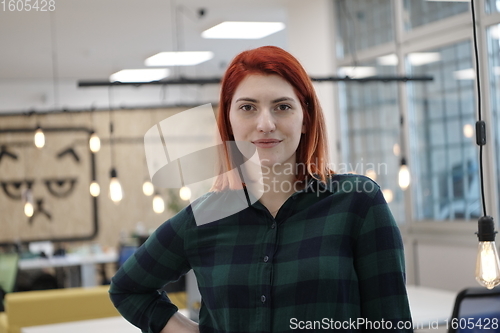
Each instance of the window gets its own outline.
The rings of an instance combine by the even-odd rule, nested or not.
[[[426,75],[435,77],[432,82],[408,84],[410,123],[410,145],[412,161],[414,220],[454,220],[458,219],[477,220],[481,213],[479,194],[479,179],[477,150],[474,136],[475,112],[474,81],[474,71],[472,67],[471,42],[465,41],[460,43],[424,52],[409,54],[406,60],[408,71],[413,75]]]
[[[389,42],[394,41],[394,35],[392,23],[392,17],[391,0],[372,0],[368,1],[358,0],[339,0],[336,7],[338,30],[337,57],[341,58],[345,56],[354,54],[358,51]]]
[[[351,82],[340,84],[341,93],[343,97],[341,109],[344,132],[342,137],[347,138],[343,148],[344,155],[343,159],[348,165],[341,165],[339,172],[352,172],[365,175],[376,181],[380,186],[398,223],[404,222],[404,205],[403,194],[398,186],[397,179],[399,164],[399,144],[400,144],[398,95],[397,84],[393,83],[373,82],[367,83]],[[354,68],[340,68],[341,75],[352,74],[349,76],[396,76],[396,64],[380,65],[385,62],[375,61],[365,62]],[[355,73],[349,73],[348,69]]]
[[[467,2],[434,1],[428,0],[404,0],[404,26],[406,31],[446,18],[462,13],[469,11],[469,3]]]
[[[487,29],[488,53],[489,57],[488,70],[490,81],[490,86],[491,94],[490,98],[491,110],[493,114],[493,132],[495,143],[494,141],[496,155],[495,157],[496,161],[497,175],[500,175],[500,24],[492,26]],[[498,189],[500,192],[500,177],[499,179]]]
[[[485,3],[485,7],[486,13],[491,14],[491,13],[500,12],[500,0],[486,0]]]

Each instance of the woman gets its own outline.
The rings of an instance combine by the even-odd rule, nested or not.
[[[224,168],[210,192],[160,226],[134,256],[129,259],[113,278],[110,290],[112,300],[123,316],[146,332],[274,332],[338,330],[355,332],[376,330],[380,331],[411,332],[411,320],[405,286],[403,248],[400,234],[378,186],[366,177],[353,175],[336,175],[328,169],[324,118],[312,85],[305,71],[294,57],[280,48],[267,46],[241,53],[231,63],[222,81],[218,123],[223,141],[243,142],[256,148],[261,166],[259,172],[248,171],[245,181],[238,177],[242,173],[226,172],[235,169],[227,150],[223,152]],[[176,280],[190,270],[194,270],[202,298],[199,325],[182,316],[164,294],[156,292],[166,283]],[[193,215],[193,209],[220,207],[242,187],[247,195],[260,199],[236,213],[216,221],[198,226]]]

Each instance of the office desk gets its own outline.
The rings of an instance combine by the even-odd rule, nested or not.
[[[21,333],[90,333],[141,333],[140,329],[139,329],[128,322],[122,317],[108,317],[110,318],[105,318],[90,320],[71,322],[47,325],[27,327],[21,329]],[[178,311],[187,316],[187,310],[182,309]]]
[[[88,287],[99,285],[96,279],[96,265],[98,264],[113,263],[118,261],[118,254],[114,251],[104,253],[83,255],[81,254],[69,254],[59,257],[24,259],[20,259],[18,265],[19,269],[24,270],[50,268],[56,268],[76,266],[80,267],[80,276],[81,286]]]
[[[450,319],[457,293],[445,290],[418,286],[407,286],[408,295],[414,326],[416,328],[416,332],[446,332],[446,327],[442,326]],[[441,325],[438,330],[438,325]]]

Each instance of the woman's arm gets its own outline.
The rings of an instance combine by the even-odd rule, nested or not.
[[[365,331],[373,331],[369,328],[386,321],[386,330],[392,332],[413,332],[410,312],[405,283],[405,269],[403,245],[399,230],[380,189],[376,186],[374,191],[361,194],[365,199],[365,209],[361,209],[363,213],[363,224],[360,229],[355,250],[355,266],[358,277],[361,299],[361,314],[364,319],[372,322],[373,326],[366,326]]]
[[[184,231],[191,215],[184,210],[160,226],[134,254],[125,262],[112,279],[110,289],[110,297],[115,306],[123,317],[143,331],[150,333],[157,333],[162,331],[169,320],[178,310],[176,306],[172,304],[165,292],[158,291],[166,284],[177,280],[190,270],[190,266],[184,251]]]

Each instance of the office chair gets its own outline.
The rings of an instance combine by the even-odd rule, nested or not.
[[[3,299],[6,293],[14,292],[15,285],[18,269],[18,263],[19,255],[16,253],[0,253],[0,311],[4,311],[3,303]]]
[[[457,295],[453,311],[452,316],[448,323],[448,333],[467,333],[490,332],[488,333],[500,332],[500,287],[489,290],[485,288],[468,288],[463,290]]]

